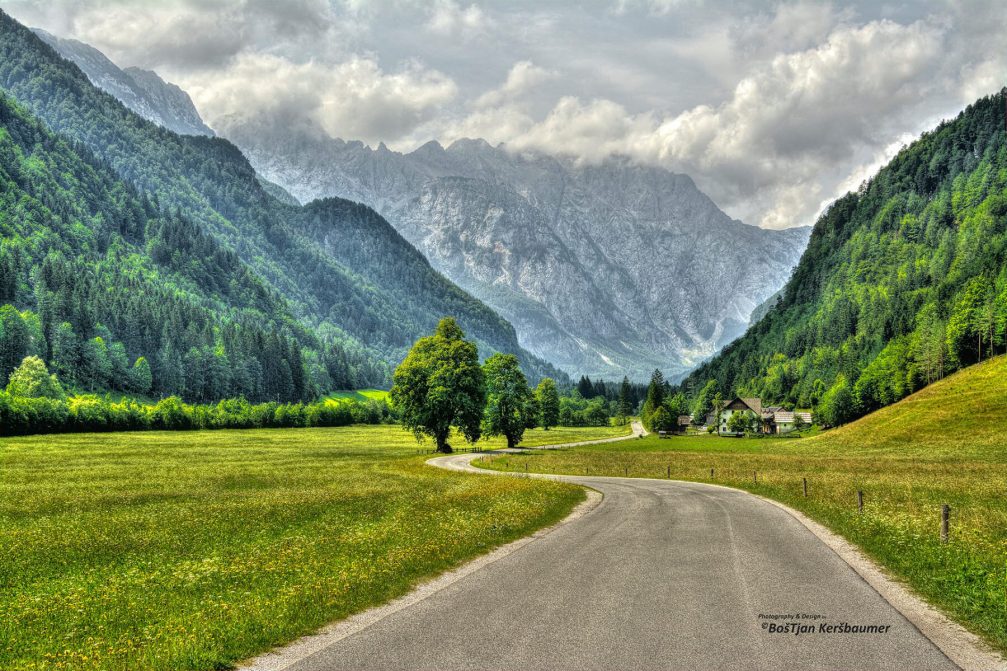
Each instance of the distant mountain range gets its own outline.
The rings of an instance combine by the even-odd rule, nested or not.
[[[90,77],[29,30],[0,11],[0,139],[11,147],[0,158],[0,176],[6,184],[0,203],[2,303],[37,312],[46,357],[62,336],[75,352],[96,347],[93,338],[115,339],[129,362],[142,355],[151,363],[154,390],[204,401],[241,393],[251,398],[297,399],[325,389],[387,384],[390,371],[417,338],[432,331],[442,316],[454,315],[485,356],[496,351],[516,353],[530,378],[564,375],[520,347],[514,329],[506,320],[441,275],[374,210],[334,197],[301,207],[278,187],[261,180],[238,149],[228,141],[203,135],[180,135],[131,110],[93,84]],[[188,116],[186,105],[160,107],[161,121],[172,125]],[[124,81],[122,73],[109,69],[105,81]],[[63,320],[71,323],[72,333],[59,330]],[[147,102],[165,98],[147,92]]]
[[[682,374],[743,333],[753,310],[783,285],[804,249],[810,229],[764,230],[729,218],[686,176],[617,159],[589,166],[536,154],[516,154],[479,140],[460,140],[445,148],[433,141],[408,154],[331,138],[319,129],[283,127],[241,118],[223,119],[218,130],[241,147],[260,174],[283,187],[302,202],[331,195],[366,203],[382,214],[442,272],[515,324],[522,346],[572,373],[614,378],[627,374],[641,381],[657,366],[673,377]]]
[[[515,328],[522,347],[572,374],[644,380],[655,367],[676,379],[743,333],[753,312],[785,283],[806,244],[809,228],[772,231],[746,225],[726,215],[686,176],[616,158],[592,166],[535,154],[516,154],[479,140],[460,140],[445,148],[434,141],[408,154],[333,139],[317,127],[277,127],[254,117],[221,119],[219,131],[238,145],[256,168],[262,189],[289,205],[337,196],[375,208],[441,272],[506,318]],[[60,54],[78,64],[93,82],[142,116],[168,128],[207,129],[184,92],[151,73],[139,78],[134,69],[122,70],[90,46],[40,33]],[[150,101],[170,99],[176,104],[154,106]],[[152,84],[138,94],[138,79]]]

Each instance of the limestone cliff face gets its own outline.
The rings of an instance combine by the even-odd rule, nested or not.
[[[645,379],[656,366],[673,376],[684,372],[744,332],[753,310],[783,285],[806,245],[809,228],[774,231],[748,226],[727,216],[686,176],[613,158],[592,167],[535,154],[515,154],[480,140],[461,140],[446,148],[432,142],[408,154],[332,139],[312,129],[275,129],[232,118],[218,129],[242,149],[262,176],[279,184],[303,202],[328,195],[364,202],[379,211],[445,275],[496,309],[516,327],[521,345],[575,375]]]

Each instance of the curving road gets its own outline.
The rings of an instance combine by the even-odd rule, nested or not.
[[[269,667],[293,671],[419,669],[446,671],[457,669],[846,669],[952,669],[959,668],[827,546],[785,510],[744,492],[697,483],[597,477],[564,477],[603,493],[604,499],[590,511],[429,595],[299,658],[288,658]],[[797,614],[825,619],[803,621],[815,631],[805,633],[771,633],[770,626],[787,622],[776,617]],[[469,471],[473,455],[457,455],[431,460],[443,467]],[[821,630],[820,623],[841,628],[843,624],[883,628],[884,633],[846,633]]]

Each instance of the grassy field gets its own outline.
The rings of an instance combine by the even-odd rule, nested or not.
[[[565,516],[584,495],[578,487],[522,479],[466,477],[425,466],[411,435],[394,425],[327,429],[93,434],[30,437],[0,440],[0,669],[220,669],[357,611],[404,593],[419,581]],[[529,431],[529,443],[599,438],[613,429]]]
[[[1007,649],[1007,360],[1003,356],[954,375],[901,402],[844,427],[809,438],[781,440],[700,437],[654,438],[572,449],[493,458],[489,465],[498,469],[524,471],[561,473],[649,477],[667,477],[669,466],[674,479],[708,481],[742,488],[783,502],[802,511],[852,541],[928,599],[1001,650]],[[951,540],[946,546],[939,541],[941,504],[951,505]],[[857,490],[864,491],[864,514],[857,511]],[[803,497],[802,478],[808,478],[809,496]]]
[[[386,399],[388,395],[388,391],[376,389],[365,389],[363,390],[341,391],[330,393],[328,398],[332,400],[354,400],[362,402],[370,400],[382,401]]]

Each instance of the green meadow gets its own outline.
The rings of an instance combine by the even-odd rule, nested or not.
[[[339,391],[330,393],[327,398],[334,400],[354,400],[360,402],[365,402],[370,400],[377,401],[386,401],[389,391],[377,389],[361,389],[363,390]]]
[[[82,434],[13,438],[0,441],[0,669],[220,669],[361,610],[405,593],[421,581],[563,517],[585,496],[579,487],[517,478],[476,478],[427,467],[412,436],[397,426],[356,426],[337,428],[225,431]],[[629,431],[625,428],[530,430],[527,435],[529,445],[591,439]]]
[[[897,403],[840,428],[801,439],[741,439],[706,436],[663,439],[652,437],[627,442],[481,459],[481,465],[503,470],[661,478],[671,478],[729,485],[777,500],[801,511],[850,540],[920,594],[1004,652],[1007,647],[1007,357],[1001,357],[961,371]],[[940,511],[943,504],[951,505],[950,543],[940,542]],[[864,492],[864,513],[857,508],[857,491]],[[803,478],[809,482],[808,497],[803,495]]]

